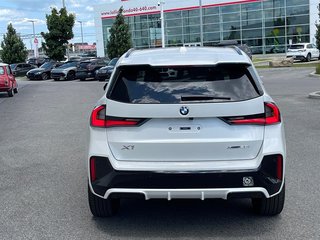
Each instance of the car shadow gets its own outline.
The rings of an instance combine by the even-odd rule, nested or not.
[[[9,98],[8,93],[6,92],[0,92],[0,98]]]
[[[277,226],[281,220],[281,216],[269,217],[264,217],[254,214],[251,207],[251,203],[249,199],[233,199],[228,201],[216,199],[203,201],[199,200],[173,200],[169,201],[163,200],[151,200],[147,201],[141,200],[122,200],[119,213],[116,216],[104,219],[100,218],[92,217],[92,220],[99,231],[101,231],[116,238],[171,238],[202,238],[207,237],[234,238],[239,237],[258,238],[265,233],[272,232]]]

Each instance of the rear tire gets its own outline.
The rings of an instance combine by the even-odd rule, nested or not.
[[[311,54],[309,52],[306,58],[306,62],[310,62],[311,60]]]
[[[47,73],[43,73],[41,76],[43,80],[47,80],[48,78],[48,74]]]
[[[88,198],[90,210],[93,216],[98,217],[110,217],[114,215],[118,212],[120,204],[120,199],[111,199],[113,198],[104,199],[97,196],[92,193],[89,186],[88,187]]]
[[[9,97],[13,97],[14,95],[14,89],[13,88],[8,91],[8,95]]]
[[[253,198],[252,201],[253,208],[256,213],[265,216],[273,216],[279,214],[280,214],[283,209],[285,200],[285,185],[283,185],[281,192],[275,196],[274,196],[270,198]]]
[[[67,78],[66,76],[67,80],[74,80],[75,78],[75,73],[72,71],[71,71],[67,74]]]
[[[17,94],[18,93],[18,89],[17,86],[14,90],[14,93]]]

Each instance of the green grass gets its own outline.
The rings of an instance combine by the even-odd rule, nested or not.
[[[290,67],[297,67],[306,68],[304,67],[313,68],[317,68],[317,72],[318,70],[320,73],[320,66],[319,68],[320,64],[318,63],[295,63]],[[264,66],[256,66],[256,68],[263,68],[261,69],[269,68],[273,68],[268,66],[270,65],[266,65]],[[278,68],[291,68],[289,67],[275,67]]]
[[[319,63],[316,68],[316,74],[320,74],[320,63]]]

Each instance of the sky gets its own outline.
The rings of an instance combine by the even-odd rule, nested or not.
[[[27,48],[30,49],[32,40],[27,35],[33,33],[32,22],[29,21],[31,20],[35,21],[35,32],[38,33],[47,31],[46,24],[46,14],[50,14],[52,6],[60,9],[62,6],[62,0],[0,0],[0,41],[4,40],[2,35],[6,33],[7,25],[11,22],[18,33],[20,33],[23,38]],[[65,0],[66,7],[69,13],[74,13],[76,16],[76,22],[74,26],[74,38],[70,42],[74,43],[77,42],[81,42],[81,29],[79,21],[83,21],[83,28],[84,42],[91,44],[96,41],[94,25],[94,5],[110,2],[110,0]],[[40,38],[38,42],[42,42]]]

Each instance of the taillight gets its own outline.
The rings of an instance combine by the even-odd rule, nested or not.
[[[223,120],[230,124],[239,125],[251,124],[256,125],[268,125],[277,124],[281,122],[281,119],[280,112],[277,106],[273,103],[271,103],[267,102],[266,104],[265,102],[265,113],[256,115],[249,116],[233,117],[223,118]]]
[[[281,117],[279,109],[274,103],[265,103],[265,125],[269,125],[276,124],[281,122]]]
[[[106,116],[106,105],[102,105],[97,107],[92,111],[90,122],[91,120],[91,126],[94,127],[108,128],[111,127],[119,127],[138,126],[146,120],[144,119],[130,118],[114,117]]]
[[[110,127],[125,126],[134,126],[139,125],[139,124],[141,121],[141,119],[134,119],[118,118],[111,118],[106,120],[106,127]]]
[[[91,126],[94,127],[99,127],[103,128],[106,127],[106,106],[104,105],[102,105],[97,107],[92,111],[91,118]]]

